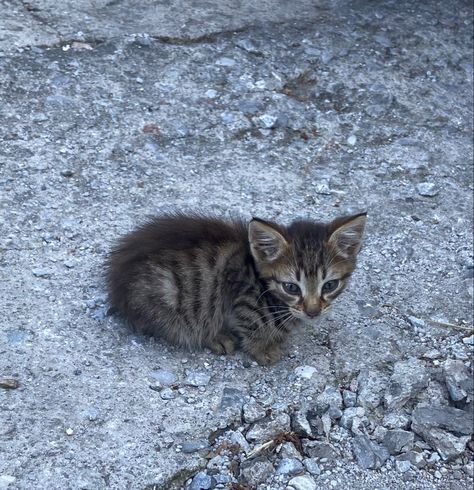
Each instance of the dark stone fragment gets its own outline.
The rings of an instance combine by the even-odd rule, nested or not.
[[[366,435],[359,435],[354,438],[353,443],[353,451],[359,466],[365,469],[379,469],[390,456],[388,451],[384,447],[372,442]]]

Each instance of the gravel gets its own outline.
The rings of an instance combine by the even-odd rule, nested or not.
[[[464,451],[467,443],[470,439],[473,433],[473,425],[472,408],[468,411],[461,410],[451,407],[429,407],[417,406],[412,415],[412,430],[432,446],[440,455],[445,460],[452,460],[461,455]]]
[[[256,422],[251,429],[247,432],[246,437],[247,441],[252,442],[265,442],[274,437],[282,433],[290,431],[290,418],[288,414],[283,412],[270,415],[270,416],[263,420]]]
[[[383,444],[391,455],[398,454],[404,452],[410,451],[413,447],[414,439],[414,433],[409,431],[401,430],[388,430],[385,435],[383,439]]]
[[[208,475],[204,472],[198,472],[194,477],[190,486],[189,485],[189,490],[209,490],[215,488],[216,484],[216,480],[212,477]]]
[[[337,452],[333,446],[328,443],[320,441],[306,440],[303,445],[305,452],[309,457],[321,460],[321,459],[332,460],[337,458],[338,456]]]
[[[252,423],[262,419],[265,417],[267,413],[265,408],[257,402],[250,402],[252,403],[247,403],[243,405],[243,418],[246,423]]]
[[[417,192],[422,196],[429,197],[435,197],[439,192],[436,185],[434,183],[426,182],[422,182],[418,184],[417,183],[416,188]]]
[[[315,458],[305,458],[303,462],[304,466],[309,473],[314,476],[317,476],[321,474],[321,470]]]
[[[313,436],[311,427],[304,410],[303,411],[299,410],[291,416],[291,427],[294,432],[304,437],[309,437]]]
[[[381,446],[369,440],[368,436],[362,435],[354,437],[353,444],[353,449],[358,465],[365,469],[377,469],[381,468],[390,455],[387,450]]]
[[[281,475],[288,475],[292,476],[302,472],[303,470],[303,465],[299,459],[293,458],[282,458],[276,468],[275,473]]]
[[[207,373],[199,372],[189,372],[186,377],[184,381],[185,386],[186,385],[195,387],[206,386],[210,383],[211,375]]]
[[[256,486],[260,483],[267,479],[269,476],[273,474],[274,470],[273,466],[271,462],[264,458],[257,458],[257,459],[246,462],[242,464],[241,469],[241,476],[245,482],[252,486]]]
[[[288,484],[288,490],[316,490],[317,486],[315,481],[312,477],[307,475],[298,476],[291,479]]]
[[[351,391],[347,390],[343,390],[343,394],[342,392],[343,398],[344,406],[348,408],[353,407],[356,405],[357,399],[357,395]]]
[[[462,361],[449,359],[443,363],[443,370],[445,378],[445,382],[451,399],[455,402],[466,401],[473,401],[473,381],[472,373],[466,367]]]
[[[0,268],[0,376],[3,382],[0,423],[0,488],[98,488],[178,489],[250,486],[262,490],[321,488],[367,490],[470,488],[472,481],[472,307],[473,293],[472,200],[472,127],[472,8],[468,2],[345,2],[338,0],[275,2],[194,2],[185,10],[176,2],[96,2],[45,2],[1,2],[0,71],[2,111],[0,162]],[[280,363],[263,368],[241,353],[220,357],[206,350],[189,352],[134,333],[109,312],[102,274],[104,262],[116,239],[153,215],[177,210],[265,218],[287,223],[298,217],[320,219],[369,210],[367,236],[351,284],[317,325],[292,331]]]
[[[386,375],[378,371],[368,370],[363,370],[358,377],[358,390],[357,399],[360,406],[369,410],[375,410],[382,402],[383,394],[387,387],[388,381]]]
[[[399,361],[394,366],[394,370],[389,382],[389,386],[384,395],[384,401],[385,407],[389,410],[396,410],[401,408],[405,405],[407,401],[413,398],[421,391],[428,386],[429,376],[426,368],[422,362],[416,358],[412,358],[407,361]]]

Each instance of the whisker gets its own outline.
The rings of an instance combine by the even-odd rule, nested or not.
[[[276,324],[276,322],[280,320],[284,321],[291,318],[293,316],[291,312],[288,311],[277,316],[274,316],[265,322],[260,325],[254,330],[251,332],[250,337],[251,340],[255,339],[257,336],[259,334],[271,324],[273,324],[274,330],[280,331]],[[269,331],[270,339],[274,338],[275,336],[272,330],[270,328]],[[249,326],[256,324],[258,320],[257,320]]]

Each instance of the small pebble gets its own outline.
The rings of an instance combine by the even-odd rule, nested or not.
[[[90,421],[96,421],[98,418],[100,413],[98,408],[94,406],[90,406],[81,412],[82,417]]]
[[[305,53],[310,56],[320,56],[321,52],[319,49],[312,47],[306,47],[304,50]]]
[[[392,43],[390,39],[385,36],[381,35],[374,35],[373,38],[377,43],[386,48],[390,48],[392,47]]]
[[[196,452],[205,449],[209,447],[209,443],[205,440],[200,440],[202,441],[188,441],[181,443],[181,451],[186,454],[188,454]]]
[[[474,345],[474,333],[472,336],[466,337],[462,339],[462,342],[467,345]]]
[[[36,122],[43,122],[48,120],[49,119],[47,115],[45,113],[39,112],[41,113],[36,113],[33,117],[33,121]]]
[[[66,428],[66,430],[65,431],[68,436],[72,436],[74,434],[74,430],[71,428]]]
[[[255,54],[259,54],[260,52],[256,45],[250,40],[248,39],[243,39],[236,42],[236,45],[240,48],[250,53]]]
[[[410,461],[397,460],[395,463],[396,467],[399,472],[404,473],[408,471],[410,469],[411,465]]]
[[[283,458],[279,463],[276,469],[276,474],[283,475],[295,475],[299,473],[303,470],[303,465],[298,459],[294,458]]]
[[[185,385],[197,387],[202,386],[207,386],[211,378],[209,374],[201,372],[189,372],[184,382]]]
[[[424,353],[422,357],[428,359],[432,360],[441,358],[442,356],[441,352],[435,349],[434,349]]]
[[[163,385],[167,386],[171,385],[176,382],[178,378],[176,374],[171,371],[163,370],[159,370],[155,371],[151,371],[149,374],[150,378],[151,378],[155,381]]]
[[[258,117],[258,125],[266,129],[271,129],[275,127],[278,120],[277,116],[273,116],[268,114],[263,114],[262,116]]]
[[[205,92],[205,96],[210,99],[213,99],[217,97],[218,93],[217,91],[213,89],[210,89]]]
[[[308,458],[303,461],[303,463],[307,471],[311,474],[317,476],[321,474],[321,470],[316,461],[316,459],[312,458]]]
[[[17,389],[20,385],[18,380],[11,378],[0,378],[0,388],[12,390],[13,389]]]
[[[439,192],[435,184],[427,182],[423,182],[416,185],[416,189],[418,193],[422,196],[427,197],[435,197]]]
[[[299,377],[306,379],[310,379],[316,371],[317,371],[315,367],[304,365],[306,366],[301,366],[296,368],[295,370],[295,374]]]
[[[334,56],[332,52],[328,51],[323,51],[323,53],[321,55],[321,59],[322,63],[326,64],[330,62],[333,58]]]
[[[215,62],[216,65],[226,67],[231,67],[235,65],[236,64],[235,60],[230,58],[224,57],[220,58]]]
[[[433,452],[427,460],[428,463],[432,464],[437,463],[441,459],[438,453],[437,452]]]
[[[347,390],[344,390],[342,394],[345,407],[354,407],[356,404],[357,395],[351,391]]]
[[[264,418],[266,415],[266,410],[261,404],[254,402],[244,404],[243,409],[243,418],[246,423],[252,423]]]
[[[347,145],[348,143],[351,147],[352,146],[356,145],[357,141],[357,137],[354,135],[350,135],[347,139]]]
[[[298,476],[291,479],[288,484],[288,488],[294,490],[316,490],[317,486],[315,480],[311,476],[307,475],[301,475],[303,476]]]
[[[32,269],[32,272],[35,277],[45,278],[49,278],[52,274],[52,272],[50,269],[42,268],[36,268]]]
[[[175,390],[173,390],[170,388],[164,388],[160,393],[160,397],[164,400],[170,400],[176,398],[177,394]]]
[[[208,476],[206,472],[202,471],[195,475],[190,486],[189,485],[189,490],[208,490],[214,488],[216,484],[215,478]]]

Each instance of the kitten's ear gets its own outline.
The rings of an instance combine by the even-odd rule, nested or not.
[[[269,223],[263,221],[256,218],[253,218],[249,225],[248,233],[251,250],[252,255],[256,261],[261,261],[272,262],[280,257],[288,247],[288,243],[282,234],[273,226]]]
[[[356,215],[337,218],[329,224],[330,238],[329,236],[328,244],[333,245],[338,251],[341,254],[347,258],[355,258],[360,249],[367,217],[367,213],[361,213]]]

